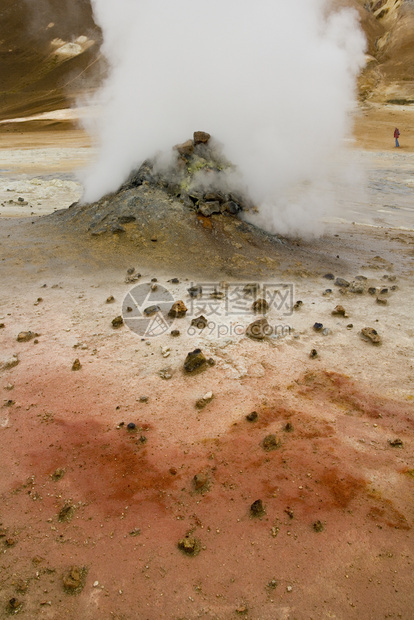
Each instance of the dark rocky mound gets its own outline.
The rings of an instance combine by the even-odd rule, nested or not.
[[[100,261],[111,256],[113,261],[132,256],[142,268],[144,265],[187,274],[217,277],[218,272],[237,278],[268,276],[287,270],[292,274],[292,264],[296,263],[299,273],[304,269],[300,266],[309,260],[326,268],[330,258],[300,243],[269,234],[245,220],[255,209],[246,189],[240,189],[242,185],[236,169],[223,155],[221,148],[204,132],[195,132],[193,139],[174,147],[168,165],[162,165],[158,158],[147,160],[134,171],[118,190],[91,204],[76,203],[67,209],[56,212],[36,222],[36,226],[55,228],[46,234],[70,236],[73,246],[88,242],[90,251],[97,252]]]

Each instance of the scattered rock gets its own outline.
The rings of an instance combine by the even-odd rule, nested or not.
[[[252,412],[246,415],[246,420],[250,422],[254,422],[257,421],[258,417],[258,413],[255,411]]]
[[[170,347],[166,346],[162,347],[161,348],[161,353],[164,358],[170,357],[171,351]]]
[[[132,422],[131,422],[127,424],[127,428],[129,431],[136,430],[136,424]]]
[[[318,322],[315,322],[313,326],[314,331],[319,332],[323,329],[323,324]]]
[[[381,338],[377,331],[374,328],[370,327],[366,327],[362,329],[360,333],[362,338],[367,341],[371,341],[372,343],[378,345],[382,343]]]
[[[5,328],[5,323],[0,323],[0,329]]]
[[[381,296],[377,296],[376,301],[377,304],[383,305],[387,305],[388,303],[388,299],[385,297]]]
[[[313,359],[317,358],[318,357],[318,353],[316,349],[312,349],[309,355],[310,358]]]
[[[174,148],[179,154],[183,156],[187,156],[192,155],[192,154],[194,150],[194,145],[193,140],[190,139],[185,142],[181,144],[175,145]]]
[[[180,331],[176,329],[175,329],[170,332],[171,336],[176,337],[180,336]]]
[[[201,330],[205,329],[208,323],[208,321],[203,315],[199,315],[201,316],[194,318],[191,322],[191,326],[195,327]]]
[[[221,207],[220,202],[216,201],[208,201],[210,202],[204,201],[206,202],[200,202],[197,209],[199,213],[206,217],[210,217],[211,215],[221,213]]]
[[[207,488],[209,480],[208,479],[207,475],[203,473],[198,473],[200,474],[196,474],[193,478],[193,485],[195,490],[198,491],[204,490]]]
[[[317,532],[321,532],[324,530],[324,526],[322,522],[319,520],[318,520],[314,522],[312,526],[314,531]]]
[[[262,442],[262,446],[264,450],[269,451],[279,448],[281,444],[280,440],[277,438],[275,434],[269,434],[264,438]]]
[[[202,295],[202,287],[198,285],[199,286],[193,286],[187,289],[188,293],[189,293],[190,297],[194,298],[198,297]]]
[[[110,295],[106,300],[106,302],[107,304],[112,303],[116,302],[115,301],[115,300],[114,296]]]
[[[39,336],[40,335],[36,333],[31,331],[24,331],[19,333],[16,339],[19,342],[27,342],[33,339],[34,338]]]
[[[235,609],[235,612],[240,615],[244,615],[248,613],[248,607],[245,605],[241,605]]]
[[[325,336],[326,336],[330,334],[330,332],[329,328],[324,328],[322,331],[322,335]]]
[[[286,432],[292,432],[294,430],[291,422],[287,422],[285,425],[283,430]]]
[[[77,371],[81,369],[82,367],[82,366],[79,359],[77,358],[76,358],[73,363],[72,366],[72,371]]]
[[[188,534],[183,538],[179,540],[178,544],[178,548],[184,553],[191,556],[196,556],[200,552],[201,546],[200,541],[194,537]]]
[[[14,597],[10,599],[9,600],[7,606],[7,611],[11,614],[16,614],[21,610],[23,606],[23,602]]]
[[[63,587],[66,592],[70,594],[77,594],[84,588],[87,571],[85,567],[72,566],[68,571],[63,574],[62,579],[63,583]]]
[[[294,514],[293,510],[289,507],[288,507],[283,511],[290,517],[288,518],[292,519],[294,518]]]
[[[401,439],[399,438],[397,438],[393,440],[388,440],[389,445],[393,447],[403,447],[403,443]]]
[[[135,268],[133,267],[131,267],[127,269],[127,274],[130,275],[134,274],[135,272]]]
[[[65,503],[61,510],[60,510],[58,514],[58,518],[59,522],[69,522],[73,517],[76,509],[73,505],[69,503]]]
[[[298,310],[303,306],[303,302],[302,300],[298,300],[298,302],[297,300],[293,307],[293,310]]]
[[[64,475],[66,470],[63,468],[58,468],[51,474],[51,478],[55,481],[57,481],[63,478]]]
[[[332,293],[332,289],[328,288],[329,289],[325,289],[325,291],[321,294],[324,296],[326,296]]]
[[[254,313],[265,313],[268,311],[269,307],[267,300],[260,298],[255,301],[252,306],[252,309]]]
[[[349,282],[343,278],[337,277],[334,283],[337,286],[343,288],[347,288],[350,286],[350,282]]]
[[[0,370],[8,370],[18,365],[19,364],[19,360],[17,355],[16,354],[11,357],[4,359],[0,361]]]
[[[377,288],[375,287],[369,287],[368,289],[368,293],[371,295],[376,295],[377,291]]]
[[[207,404],[211,402],[214,396],[212,391],[209,391],[201,398],[196,401],[196,408],[199,409],[203,409]]]
[[[174,302],[174,303],[168,313],[168,316],[174,318],[180,318],[184,317],[188,309],[187,308],[182,300],[181,300]]]
[[[145,395],[139,397],[139,402],[143,403],[147,403],[149,399],[149,397]]]
[[[334,280],[335,278],[334,274],[330,273],[328,273],[323,276],[326,279],[330,280]]]
[[[115,329],[117,329],[121,327],[122,326],[124,321],[123,320],[122,316],[116,316],[112,321],[112,327]]]
[[[267,584],[267,588],[271,589],[275,589],[277,587],[278,583],[275,579],[273,579]]]
[[[162,369],[158,373],[161,379],[168,380],[172,378],[172,370],[169,366],[168,368]]]
[[[159,312],[161,312],[161,308],[157,305],[152,305],[146,308],[145,308],[143,312],[144,312],[145,316],[150,317],[158,313]]]
[[[189,353],[186,358],[184,364],[184,368],[185,372],[189,373],[193,373],[197,371],[203,370],[207,365],[207,360],[205,356],[200,349],[196,349]]]
[[[211,137],[209,133],[202,131],[198,131],[194,132],[193,137],[194,145],[203,144],[207,144]]]
[[[260,517],[264,515],[265,513],[265,509],[263,503],[261,499],[257,499],[251,504],[250,509],[250,513],[252,517]]]
[[[342,305],[337,305],[332,312],[332,315],[336,315],[346,317],[348,317],[348,315]]]
[[[266,318],[261,318],[251,323],[246,329],[245,335],[252,339],[258,340],[262,340],[271,335],[272,329],[268,322]]]
[[[129,535],[133,537],[139,536],[141,533],[141,532],[140,528],[135,528],[129,532]]]
[[[133,271],[132,274],[128,275],[125,279],[125,283],[129,284],[134,283],[140,279],[142,277],[140,273],[136,273],[136,275]]]
[[[169,280],[169,282],[173,284],[179,284],[179,279],[175,277]]]

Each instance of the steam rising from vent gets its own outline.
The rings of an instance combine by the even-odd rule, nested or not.
[[[355,78],[364,61],[365,41],[355,13],[347,9],[330,14],[326,0],[210,0],[203,2],[191,0],[92,0],[95,19],[102,29],[104,37],[103,51],[110,64],[109,76],[92,102],[100,106],[102,115],[86,127],[100,146],[97,160],[83,175],[86,201],[93,201],[118,188],[132,170],[146,159],[192,137],[194,130],[205,130],[223,145],[225,156],[237,166],[252,198],[260,209],[255,222],[270,231],[285,234],[316,234],[320,229],[318,221],[335,203],[334,187],[345,181],[344,159],[340,154],[350,128],[349,112],[354,96]]]

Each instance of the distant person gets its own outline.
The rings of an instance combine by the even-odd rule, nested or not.
[[[400,135],[400,132],[398,128],[395,128],[394,134],[395,142],[395,147],[400,147],[398,139]]]

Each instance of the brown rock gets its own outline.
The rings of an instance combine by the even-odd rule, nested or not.
[[[34,338],[39,336],[39,334],[29,331],[24,331],[19,333],[16,340],[19,342],[26,342],[31,340]]]
[[[337,305],[332,312],[332,315],[337,315],[345,317],[349,317],[348,316],[343,306],[341,305]]]
[[[168,313],[168,316],[174,318],[180,318],[184,317],[188,309],[187,308],[182,300],[181,300],[174,302],[174,303]]]
[[[191,322],[191,326],[193,326],[201,330],[206,328],[205,327],[207,326],[208,322],[206,318],[202,315],[201,315],[198,317],[194,318]]]
[[[262,298],[258,299],[253,303],[252,308],[253,312],[258,313],[265,313],[268,311],[269,307],[267,300],[266,300]]]
[[[245,335],[250,338],[257,340],[262,340],[272,334],[272,329],[268,322],[266,318],[262,318],[255,321],[248,326],[246,330]]]
[[[198,554],[201,548],[200,542],[193,536],[188,535],[181,539],[180,539],[178,543],[178,547],[181,551],[187,555],[194,556]]]
[[[203,370],[207,365],[207,360],[206,358],[200,349],[196,349],[188,354],[184,363],[184,368],[185,372],[190,373],[197,371]]]
[[[277,438],[275,434],[269,434],[263,439],[262,444],[264,450],[269,451],[276,449],[280,447],[281,443],[279,439]]]
[[[81,369],[82,367],[82,366],[79,359],[77,358],[76,358],[73,363],[72,367],[72,371],[77,371]]]
[[[178,151],[179,154],[184,156],[188,156],[192,154],[194,150],[194,145],[193,140],[187,140],[187,141],[181,144],[175,146],[174,149]]]
[[[255,517],[259,517],[264,515],[265,513],[265,509],[263,505],[263,503],[261,499],[259,499],[254,501],[250,507],[250,512],[251,516]]]
[[[112,321],[112,326],[115,330],[123,325],[123,320],[122,316],[116,316]]]
[[[74,594],[80,592],[83,588],[85,584],[85,580],[87,571],[85,567],[72,566],[62,577],[63,585],[64,590],[68,593]]]
[[[203,473],[198,473],[200,474],[196,474],[193,478],[193,485],[195,489],[195,490],[199,491],[206,488],[208,483],[208,479],[207,475]]]
[[[380,336],[374,328],[369,327],[365,327],[360,332],[363,339],[371,341],[372,343],[377,345],[381,344],[382,341]]]
[[[195,145],[200,144],[205,144],[210,140],[211,136],[209,133],[202,131],[195,131],[193,135]]]

